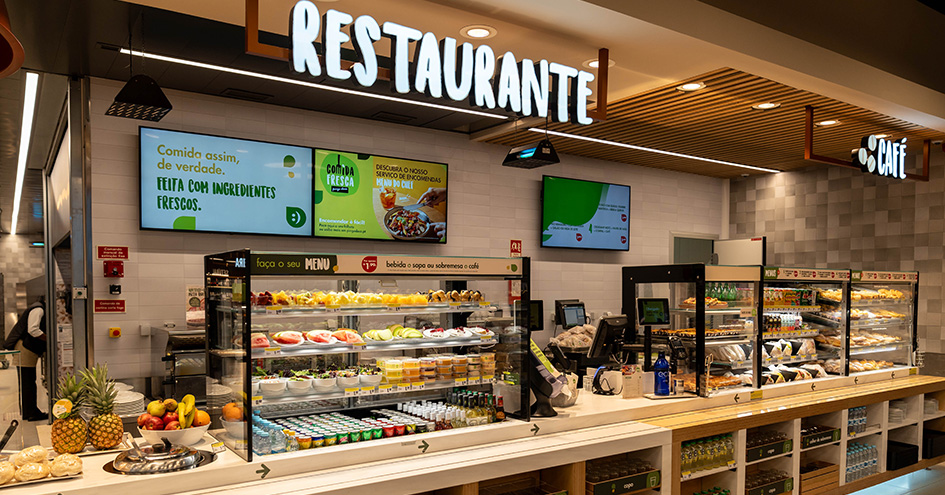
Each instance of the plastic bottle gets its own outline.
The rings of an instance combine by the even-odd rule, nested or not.
[[[735,449],[732,434],[727,434],[725,441],[727,453],[726,464],[730,461],[735,461]]]
[[[258,433],[254,436],[253,440],[254,444],[254,452],[258,455],[266,455],[271,453],[271,449],[269,433],[258,429]]]
[[[668,396],[670,392],[670,366],[668,361],[666,360],[665,353],[660,351],[657,359],[653,366],[655,373],[655,377],[654,394],[660,396]]]
[[[681,472],[685,473],[687,472],[691,472],[691,447],[689,442],[684,442],[681,446]]]
[[[269,422],[270,428],[269,435],[271,447],[271,452],[275,454],[278,453],[285,453],[287,443],[286,436],[279,426]]]

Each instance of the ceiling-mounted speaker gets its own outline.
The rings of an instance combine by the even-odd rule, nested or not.
[[[145,75],[140,74],[132,77],[116,96],[114,101],[105,114],[112,116],[151,121],[160,121],[173,107],[157,83],[151,78]]]
[[[25,53],[22,45],[12,33],[10,21],[4,0],[0,0],[0,78],[4,78],[16,72],[23,64]]]

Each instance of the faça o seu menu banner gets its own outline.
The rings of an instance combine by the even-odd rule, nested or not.
[[[142,127],[139,131],[140,151],[140,225],[142,229],[154,229],[312,236],[312,152],[309,148]]]
[[[316,149],[314,163],[314,234],[318,237],[332,237],[446,243],[447,195],[447,164],[329,150]]]

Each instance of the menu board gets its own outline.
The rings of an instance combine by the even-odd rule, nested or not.
[[[331,237],[445,243],[447,214],[447,164],[330,150],[316,149],[315,156],[313,204],[314,234],[318,237]]]
[[[548,176],[544,176],[542,194],[542,228],[541,247],[552,247],[619,250],[629,250],[629,226],[630,186]]]
[[[140,227],[147,229],[312,236],[312,152],[310,148],[150,128],[139,127],[140,156]]]

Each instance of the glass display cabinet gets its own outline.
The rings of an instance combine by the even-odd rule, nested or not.
[[[847,322],[845,317],[849,292],[850,270],[841,270],[783,267],[765,267],[762,300],[764,308],[761,333],[762,357],[764,365],[760,382],[762,387],[803,380],[813,380],[846,374]]]
[[[685,391],[704,396],[712,395],[723,389],[753,387],[761,364],[752,360],[752,349],[757,346],[756,321],[760,312],[761,266],[709,266],[701,264],[681,264],[675,265],[623,267],[623,312],[638,325],[637,336],[643,339],[645,370],[651,370],[653,349],[658,348],[665,352],[675,379],[683,379]],[[669,322],[665,325],[640,325],[637,315],[637,299],[668,298]]]
[[[849,324],[850,332],[847,353],[847,372],[851,374],[884,369],[916,366],[917,336],[918,272],[862,271],[853,271],[851,275],[852,285],[850,296]]]
[[[303,449],[437,430],[448,421],[451,427],[477,426],[501,419],[499,410],[514,418],[529,419],[528,356],[529,259],[375,255],[281,253],[240,250],[205,256],[208,382],[208,401],[214,432],[228,447],[246,459],[277,451],[265,430],[291,430]]]

